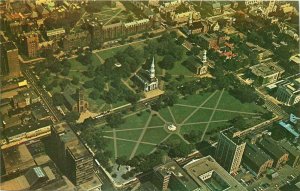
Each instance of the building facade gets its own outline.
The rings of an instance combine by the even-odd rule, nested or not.
[[[23,38],[22,39],[23,42],[25,46],[26,52],[28,57],[34,58],[38,56],[39,44],[39,38],[37,33],[31,32],[29,33],[24,34]]]
[[[294,105],[300,101],[300,78],[298,78],[290,82],[291,81],[286,81],[278,85],[278,88],[276,94],[276,98],[284,104],[288,106]]]
[[[67,175],[68,173],[70,179],[75,185],[79,185],[89,181],[93,178],[93,158],[92,156],[82,144],[77,144],[79,145],[74,145],[67,148],[66,160],[67,162]]]
[[[260,148],[270,156],[271,156],[274,161],[273,166],[273,167],[278,168],[279,168],[285,164],[288,160],[288,156],[289,156],[288,152],[283,149],[277,142],[270,137],[266,137],[268,136],[264,137],[257,143]]]
[[[269,156],[261,149],[255,145],[253,144],[248,144],[247,142],[245,149],[243,157],[243,163],[247,168],[250,172],[252,172],[255,176],[259,177],[260,176],[268,170],[266,169],[272,168],[273,163],[273,159]]]
[[[142,68],[138,73],[135,74],[135,78],[137,82],[137,85],[142,87],[145,92],[151,91],[157,89],[158,89],[158,79],[155,74],[155,62],[154,57],[153,57],[150,70],[146,71],[145,72]]]
[[[9,41],[7,42],[1,43],[0,54],[1,52],[1,75],[11,77],[19,77],[21,74],[19,61],[18,54],[18,49],[15,44],[11,41]]]
[[[240,166],[243,154],[245,149],[246,143],[237,136],[236,136],[231,128],[220,132],[216,151],[215,156],[216,161],[226,170],[231,174],[235,174],[238,170]]]

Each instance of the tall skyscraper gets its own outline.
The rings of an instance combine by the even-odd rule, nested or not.
[[[67,172],[68,176],[72,182],[76,185],[79,185],[88,181],[92,179],[93,177],[93,158],[92,156],[82,144],[76,144],[78,145],[74,145],[67,148],[67,155],[66,159],[67,163]]]
[[[37,57],[38,53],[39,45],[39,38],[37,33],[31,32],[29,33],[24,34],[23,41],[25,45],[27,55],[32,58]]]
[[[7,41],[9,42],[1,42],[0,52],[1,58],[1,75],[6,76],[13,77],[17,77],[21,75],[19,60],[18,55],[18,49],[15,44],[11,41]]]
[[[53,125],[51,132],[51,144],[48,145],[49,149],[53,151],[51,155],[54,161],[60,169],[75,185],[79,185],[88,181],[92,179],[94,174],[93,169],[93,157],[79,140],[76,135],[72,130],[67,123],[63,122],[58,124]]]
[[[231,128],[220,132],[219,137],[217,148],[215,155],[215,158],[218,163],[226,170],[231,174],[235,174],[238,170],[240,166],[242,158],[246,144],[239,136],[238,134],[235,134],[233,128]]]

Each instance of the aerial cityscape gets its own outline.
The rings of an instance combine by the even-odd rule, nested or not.
[[[1,65],[0,69],[1,169],[0,190],[75,191],[260,191],[300,191],[300,86],[299,1],[261,0],[111,0],[1,0],[0,5],[0,45]]]

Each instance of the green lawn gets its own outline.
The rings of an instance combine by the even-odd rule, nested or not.
[[[160,109],[159,112],[162,117],[168,122],[173,122],[172,116],[171,115],[168,109],[169,108],[162,108],[164,109]]]
[[[174,67],[170,70],[168,70],[168,74],[169,73],[173,75],[181,75],[190,76],[194,76],[194,73],[193,73],[180,63],[185,60],[181,60],[183,61],[175,62]]]
[[[179,124],[190,114],[196,109],[194,108],[189,107],[174,105],[176,106],[174,106],[170,108],[174,116],[177,123],[178,124]]]
[[[155,147],[155,146],[143,144],[140,144],[137,150],[135,155],[139,155],[142,154],[147,155],[151,153],[149,152],[152,152]]]
[[[152,126],[163,126],[165,124],[158,116],[154,115],[152,115],[152,118],[149,124],[150,128]]]
[[[134,115],[127,118],[125,118],[125,123],[121,125],[118,129],[122,129],[137,128],[142,128],[144,127],[146,122],[150,115],[150,113],[145,111],[143,111],[141,116]]]
[[[208,100],[203,106],[203,107],[214,108],[218,100],[221,93],[221,91],[218,91],[215,95]]]
[[[219,111],[215,111],[213,118],[213,120],[229,120],[235,117],[241,115],[238,113],[229,112]]]
[[[136,144],[137,143],[132,142],[117,140],[117,141],[118,157],[123,156],[125,156],[128,160],[130,156]]]
[[[110,151],[112,154],[112,160],[114,160],[115,156],[114,158],[115,153],[114,148],[114,141],[111,139],[106,139],[107,144],[105,148],[106,151]]]
[[[138,129],[136,130],[124,131],[120,131],[116,132],[116,137],[130,140],[138,140],[142,132],[142,130]]]
[[[203,131],[205,128],[206,124],[196,124],[194,125],[185,125],[181,127],[180,132],[182,135],[188,133],[193,130],[197,131],[201,130],[199,131]]]
[[[182,139],[176,134],[172,134],[164,143],[169,144],[179,144],[184,143]]]
[[[163,128],[163,127],[161,128],[157,128],[147,129],[142,140],[143,141],[153,143],[160,143],[168,134]]]
[[[209,92],[206,92],[208,93],[203,93],[196,95],[191,95],[187,97],[184,99],[180,99],[178,100],[178,104],[184,104],[194,106],[198,106],[202,104],[200,103],[202,103],[213,93]]]
[[[233,110],[237,111],[252,112],[256,113],[258,111],[266,111],[262,107],[257,105],[253,103],[242,103],[238,100],[231,96],[228,92],[224,92],[220,102],[218,108],[223,109]]]
[[[111,132],[103,132],[103,136],[113,137],[113,133]]]
[[[204,122],[208,122],[210,117],[212,114],[212,110],[204,109],[200,109],[193,115],[192,115],[186,123]]]

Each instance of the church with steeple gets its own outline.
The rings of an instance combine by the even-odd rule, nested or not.
[[[144,92],[148,92],[153,90],[158,89],[158,78],[156,77],[155,70],[155,61],[154,57],[153,57],[150,69],[148,70],[144,70],[142,69],[138,71],[135,75],[135,78],[137,82],[137,85],[142,88]]]

